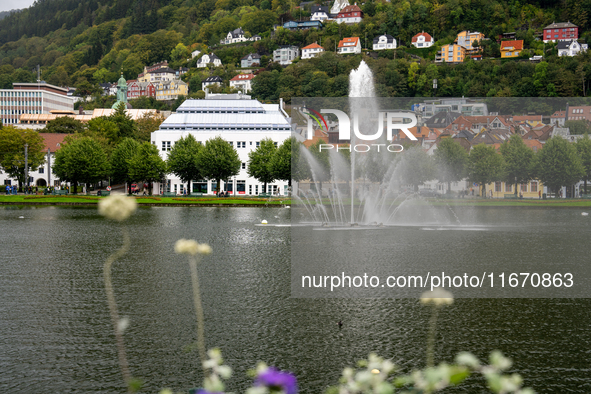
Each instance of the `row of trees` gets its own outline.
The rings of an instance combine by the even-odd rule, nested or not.
[[[447,191],[451,190],[451,183],[466,179],[480,185],[482,196],[486,196],[486,185],[496,182],[504,182],[515,185],[515,195],[519,185],[537,179],[556,193],[562,186],[571,186],[582,180],[586,183],[583,190],[587,190],[587,182],[591,177],[591,140],[586,136],[573,144],[559,137],[549,139],[541,150],[533,152],[523,141],[517,133],[501,145],[498,151],[495,147],[482,144],[474,146],[469,152],[453,138],[442,139],[434,155],[430,156],[420,147],[411,145],[406,147],[403,152],[394,156],[388,153],[382,154],[371,151],[366,154],[359,155],[355,176],[373,182],[383,182],[390,179],[395,180],[399,186],[412,185],[416,192],[419,185],[434,179],[447,184]],[[294,165],[291,177],[296,180],[310,179],[321,184],[333,177],[347,182],[351,174],[342,171],[338,162],[330,160],[328,150],[319,151],[320,141],[308,148],[313,159],[302,160],[294,155]],[[350,162],[350,151],[343,149],[339,152],[345,162]],[[310,161],[316,162],[313,175],[309,166]],[[294,148],[293,153],[297,154],[298,150]]]

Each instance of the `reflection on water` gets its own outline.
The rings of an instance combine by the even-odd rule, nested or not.
[[[132,373],[146,381],[146,392],[155,392],[164,386],[183,391],[202,381],[196,353],[183,353],[183,347],[195,340],[195,324],[187,259],[174,254],[173,245],[178,238],[191,238],[211,244],[214,251],[199,267],[205,312],[207,347],[221,347],[226,362],[236,370],[228,389],[240,392],[250,383],[244,372],[262,360],[297,373],[303,393],[316,393],[337,382],[342,368],[373,351],[392,359],[406,371],[423,365],[428,312],[414,300],[290,299],[290,228],[273,225],[290,223],[290,209],[268,208],[143,208],[129,221],[133,245],[129,254],[113,265],[113,279],[121,316],[129,316],[131,324],[125,335]],[[2,221],[0,283],[0,391],[21,393],[42,392],[67,393],[79,392],[110,393],[123,391],[102,279],[102,267],[105,257],[122,242],[119,225],[105,221],[91,208],[46,208],[0,209]],[[470,350],[483,359],[492,349],[500,349],[515,360],[515,368],[537,392],[591,392],[591,380],[589,371],[590,327],[589,300],[515,300],[461,299],[441,313],[438,334],[437,359],[450,361],[459,350]],[[474,393],[479,381],[468,382]],[[267,219],[273,226],[255,226]],[[553,220],[571,220],[558,214]],[[339,331],[336,321],[345,322]]]

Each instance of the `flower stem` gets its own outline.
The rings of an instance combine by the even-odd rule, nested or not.
[[[189,262],[191,273],[193,292],[193,298],[197,322],[197,346],[203,370],[204,377],[208,375],[205,367],[203,367],[203,363],[207,360],[205,347],[204,324],[204,315],[201,301],[197,268],[197,259],[193,256],[189,256]]]
[[[123,333],[118,329],[119,320],[119,316],[115,299],[111,278],[111,267],[114,262],[128,252],[130,245],[130,238],[126,227],[123,227],[123,244],[121,248],[108,257],[104,265],[104,277],[105,289],[109,306],[111,319],[115,333],[118,352],[119,363],[125,384],[129,388],[129,384],[131,377],[124,344]]]
[[[434,366],[434,351],[436,331],[437,321],[439,309],[437,305],[433,305],[432,309],[433,308],[430,320],[428,341],[427,344],[427,367],[429,368]]]

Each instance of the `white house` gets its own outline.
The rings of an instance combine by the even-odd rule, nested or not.
[[[242,92],[246,94],[247,93],[251,90],[252,86],[251,87],[251,82],[255,76],[253,75],[255,74],[240,74],[233,77],[230,81],[230,86],[242,91]]]
[[[276,181],[266,186],[268,190],[263,190],[263,183],[247,175],[248,153],[255,150],[263,138],[269,138],[279,145],[291,136],[291,121],[281,104],[263,104],[256,100],[242,98],[235,95],[217,95],[203,100],[187,100],[161,124],[160,129],[152,133],[151,141],[160,151],[162,158],[166,160],[169,152],[176,141],[190,134],[203,144],[208,140],[220,136],[231,144],[238,153],[241,163],[239,174],[221,182],[221,188],[230,194],[245,195],[255,195],[265,192],[285,194],[288,182]],[[156,192],[171,192],[182,193],[186,185],[173,174],[167,174],[165,182],[154,184]],[[191,191],[214,194],[216,185],[215,180],[193,180]]]
[[[220,86],[222,85],[223,81],[221,77],[217,76],[209,76],[211,77],[207,77],[202,83],[202,90],[205,90],[209,86],[215,85]]]
[[[235,30],[228,32],[227,36],[224,39],[220,40],[220,44],[230,44],[247,41],[247,39],[244,35],[244,31],[240,28],[235,29]]]
[[[396,40],[390,35],[388,34],[384,34],[382,35],[377,37],[373,39],[373,50],[375,50],[395,49],[397,46]]]
[[[361,53],[361,48],[360,41],[358,37],[347,37],[340,41],[338,47],[338,53],[343,54],[357,54]]]
[[[200,54],[201,54],[201,51],[197,50],[194,50],[191,54],[191,59],[192,59],[196,57]]]
[[[324,21],[330,19],[329,11],[328,7],[324,6],[312,6],[311,9],[311,15],[310,20],[315,21]]]
[[[558,52],[558,56],[567,56],[572,57],[578,54],[587,50],[588,46],[587,44],[580,44],[576,39],[574,40],[558,41],[557,46]]]
[[[314,43],[309,45],[302,48],[302,54],[301,59],[306,59],[319,56],[320,54],[324,52],[324,48],[316,43]]]
[[[293,46],[285,45],[286,46],[281,46],[273,52],[273,61],[282,65],[288,65],[292,63],[294,59],[299,56],[299,49],[297,46]]]
[[[417,34],[412,38],[411,43],[414,46],[418,48],[426,48],[430,47],[434,44],[434,40],[432,36],[431,37],[428,33],[422,32]]]
[[[204,54],[201,58],[197,60],[196,67],[199,68],[204,68],[208,66],[210,64],[216,67],[222,66],[222,62],[221,61],[215,54],[211,53],[212,54]]]

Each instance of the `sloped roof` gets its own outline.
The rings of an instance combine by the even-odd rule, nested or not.
[[[325,6],[312,6],[311,8],[311,12],[312,14],[317,13],[324,13],[328,14],[329,12],[329,7]]]
[[[251,80],[255,77],[254,74],[239,74],[235,76],[229,81],[236,81],[247,80]]]
[[[324,48],[316,43],[312,43],[314,44],[311,44],[302,48],[302,50],[307,49],[314,49],[318,48],[320,49],[324,49]]]
[[[394,37],[388,34],[383,34],[379,36],[378,36],[373,39],[373,43],[375,44],[378,43],[380,38],[382,37],[386,37],[386,42],[389,43],[393,43]]]
[[[574,42],[579,42],[576,40],[564,40],[562,41],[558,41],[557,45],[557,49],[568,49],[573,43]]]
[[[338,44],[339,49],[341,47],[347,46],[348,47],[353,45],[344,45],[347,44],[353,44],[355,47],[359,42],[359,37],[347,37],[342,40],[339,41],[339,46]]]
[[[523,48],[523,40],[513,40],[511,41],[503,41],[502,40],[500,49],[502,50],[508,48],[512,48],[515,50],[522,50]]]
[[[247,60],[250,56],[251,58],[252,59],[260,59],[261,57],[261,55],[257,53],[250,53],[241,58],[241,60]]]
[[[549,29],[568,28],[574,28],[579,27],[569,22],[562,22],[558,23],[553,23],[545,27],[544,30]]]
[[[428,33],[422,32],[420,33],[419,33],[414,36],[413,35],[412,42],[417,42],[417,41],[420,36],[423,36],[427,42],[433,40],[432,35],[431,37]]]
[[[362,12],[362,10],[356,5],[349,5],[345,7],[339,12],[339,15],[344,13],[357,12]]]
[[[56,133],[38,133],[43,138],[44,142],[44,146],[43,150],[45,153],[49,147],[51,152],[55,152],[60,148],[63,143],[64,138],[70,134]]]
[[[153,74],[166,73],[170,73],[174,74],[175,72],[176,71],[168,67],[162,67],[164,68],[159,68],[149,71],[148,72],[148,73]]]
[[[208,77],[202,82],[206,83],[223,82],[222,78],[218,76],[211,76],[209,77]]]

